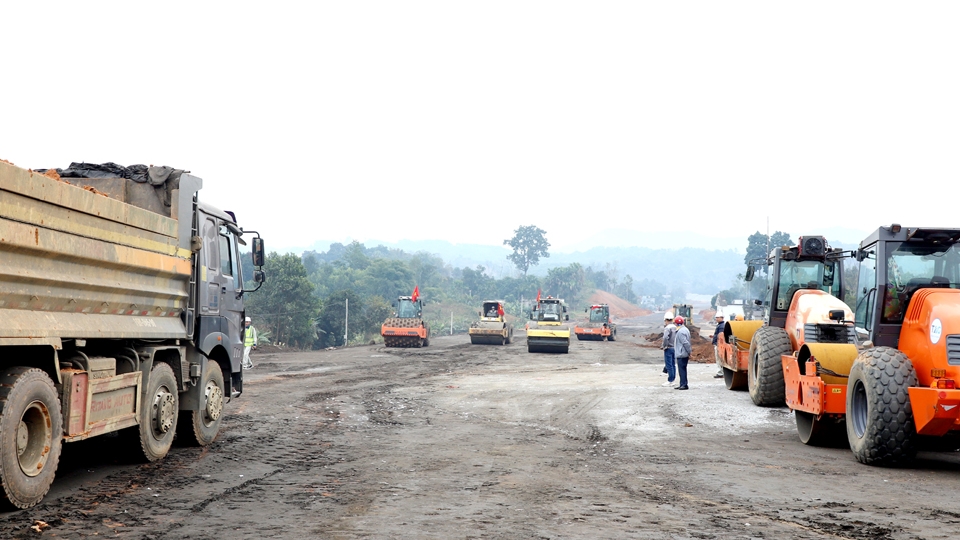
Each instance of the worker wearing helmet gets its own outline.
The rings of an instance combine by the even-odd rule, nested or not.
[[[673,386],[676,375],[674,348],[675,343],[676,329],[673,325],[673,313],[669,311],[665,313],[663,334],[661,348],[664,352],[664,360],[665,366],[663,372],[667,374],[668,380],[661,386]]]
[[[715,318],[717,325],[714,333],[712,337],[712,343],[714,347],[715,355],[715,360],[719,371],[714,376],[714,378],[723,378],[723,371],[718,346],[718,337],[723,333],[725,324],[723,314],[718,308]]]
[[[679,386],[675,387],[676,390],[688,390],[687,370],[687,366],[692,349],[691,342],[691,337],[688,329],[686,328],[683,316],[678,316],[673,320],[676,327],[675,350],[676,360],[679,376]]]

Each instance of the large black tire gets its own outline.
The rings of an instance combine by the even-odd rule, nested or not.
[[[208,360],[205,374],[199,385],[203,388],[201,397],[200,410],[192,411],[181,411],[178,423],[178,444],[183,444],[191,446],[206,446],[212,443],[218,435],[223,414],[225,384],[223,374],[219,365],[214,360]]]
[[[747,374],[740,371],[735,371],[725,367],[721,369],[723,370],[724,381],[725,385],[728,390],[741,390],[747,386]]]
[[[145,459],[151,462],[159,460],[167,454],[173,442],[178,421],[179,405],[179,397],[176,379],[172,370],[168,364],[161,362],[154,365],[146,382],[144,396],[141,404],[140,421],[138,428],[141,450]]]
[[[791,343],[785,330],[781,328],[765,326],[758,329],[753,337],[749,351],[748,372],[747,380],[749,393],[754,403],[759,406],[774,407],[785,405],[785,389],[781,359],[781,354],[789,354],[791,350]]]
[[[851,368],[848,380],[846,408],[846,427],[849,444],[857,460],[864,464],[885,466],[906,463],[915,458],[917,436],[908,392],[908,388],[918,384],[915,371],[909,358],[899,350],[888,347],[877,347],[861,353]]]
[[[40,369],[25,367],[11,367],[0,371],[0,485],[0,500],[4,505],[23,509],[36,505],[47,493],[54,479],[61,451],[63,427],[60,402],[54,384],[48,375]]]
[[[615,341],[616,339],[616,327],[612,327],[614,328],[611,328],[611,334],[607,337],[608,341]]]

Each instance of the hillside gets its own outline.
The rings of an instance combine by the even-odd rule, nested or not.
[[[596,290],[588,299],[589,304],[609,304],[612,318],[619,319],[649,315],[653,312],[644,309],[606,291]]]

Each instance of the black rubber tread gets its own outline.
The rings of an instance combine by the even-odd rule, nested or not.
[[[811,446],[830,447],[837,447],[840,441],[845,441],[844,422],[831,418],[818,418],[814,415],[805,411],[795,410],[795,418],[798,435],[803,443]]]
[[[34,368],[20,366],[4,368],[0,373],[0,448],[0,505],[22,509],[34,506],[47,494],[54,479],[61,452],[63,427],[60,400],[53,382],[45,371]],[[23,473],[18,460],[16,438],[23,413],[34,400],[42,402],[49,414],[52,443],[42,469],[36,476],[30,477]]]
[[[177,427],[177,443],[189,446],[206,446],[212,443],[218,435],[223,416],[222,409],[219,417],[213,422],[206,422],[206,401],[204,396],[200,404],[200,410],[194,411],[180,411]],[[221,406],[226,402],[224,378],[222,370],[215,360],[207,360],[207,372],[199,383],[201,388],[205,388],[208,382],[212,380],[219,385],[221,396]]]
[[[792,347],[788,336],[784,328],[765,326],[758,329],[754,335],[750,345],[747,382],[751,398],[757,406],[776,407],[785,405],[785,389],[781,358],[781,354],[790,354]]]
[[[848,380],[846,428],[849,444],[857,460],[864,464],[884,466],[898,465],[910,462],[916,455],[917,435],[908,392],[908,388],[919,384],[911,361],[902,351],[889,347],[878,347],[862,351],[851,368]]]
[[[724,382],[727,389],[730,390],[742,390],[746,388],[747,384],[747,373],[740,371],[735,371],[725,367],[723,367]]]
[[[616,327],[611,327],[611,334],[607,337],[608,341],[615,341],[616,339]]]
[[[171,392],[175,400],[174,410],[179,418],[179,396],[177,384],[172,368],[167,363],[159,362],[154,365],[145,384],[145,398],[141,401],[140,425],[134,428],[139,437],[142,455],[148,462],[153,462],[163,458],[168,452],[175,436],[178,419],[174,419],[174,426],[158,438],[153,434],[152,421],[153,397],[160,386],[166,386]]]

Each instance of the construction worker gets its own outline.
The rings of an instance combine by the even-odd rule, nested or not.
[[[258,342],[257,330],[252,326],[250,317],[246,317],[244,324],[244,353],[242,363],[242,368],[246,370],[248,369],[252,369],[254,366],[250,357],[250,353],[251,349],[256,349]]]
[[[665,387],[673,386],[676,375],[674,348],[675,343],[676,329],[673,325],[673,313],[668,311],[664,317],[664,327],[661,348],[664,352],[664,358],[665,366],[663,372],[667,374],[668,380],[661,385]]]
[[[715,355],[715,360],[719,371],[714,376],[714,378],[723,378],[723,369],[721,364],[721,360],[718,348],[718,338],[723,332],[725,324],[724,321],[724,316],[722,312],[718,310],[715,317],[715,320],[717,324],[715,331],[712,337],[712,343],[714,347]]]
[[[673,388],[677,390],[688,390],[687,366],[692,350],[691,337],[688,329],[686,328],[683,316],[677,316],[674,320],[674,324],[676,325],[675,350],[677,369],[679,376],[679,385]]]

